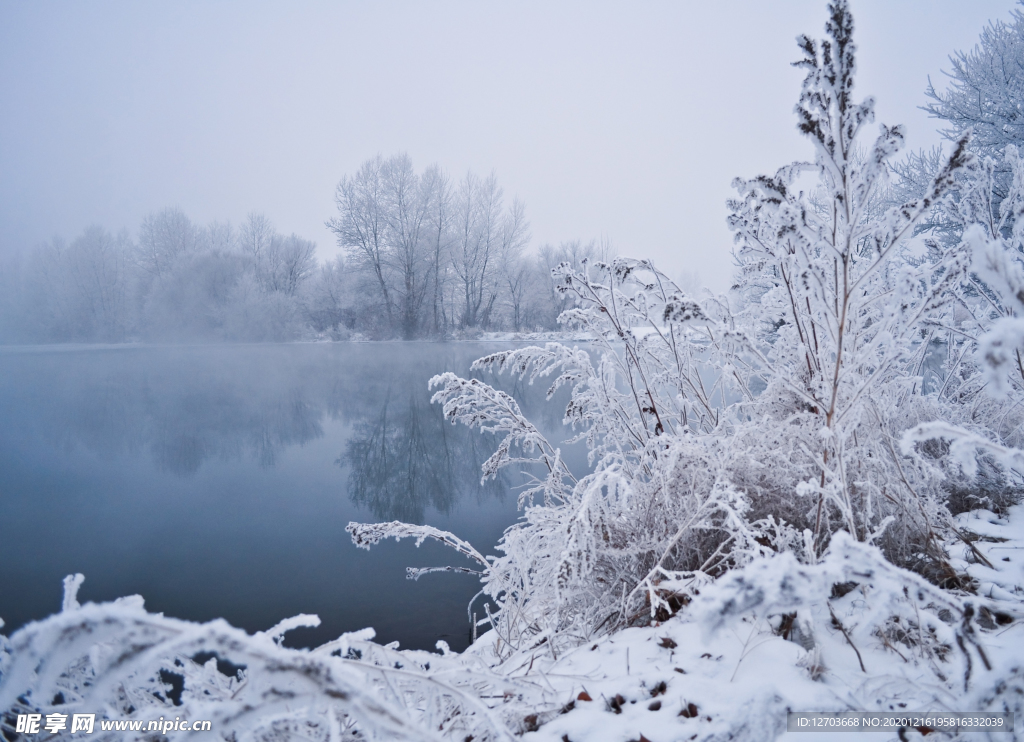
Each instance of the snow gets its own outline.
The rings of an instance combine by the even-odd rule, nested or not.
[[[877,549],[837,532],[820,562],[802,565],[789,553],[757,558],[713,581],[689,582],[693,600],[668,620],[620,630],[559,653],[544,639],[509,656],[491,630],[460,656],[439,642],[439,654],[374,645],[372,629],[353,632],[311,651],[281,647],[278,638],[289,629],[318,622],[315,616],[296,616],[252,637],[219,621],[198,625],[146,612],[138,595],[107,604],[77,604],[81,574],[65,579],[64,611],[0,639],[0,706],[14,713],[59,711],[100,712],[103,718],[148,718],[171,712],[187,719],[214,719],[217,734],[255,740],[301,728],[306,739],[330,740],[359,728],[366,739],[510,740],[519,733],[526,742],[725,740],[835,740],[833,736],[785,732],[788,711],[1008,711],[1016,714],[1014,733],[990,738],[1024,740],[1024,504],[998,514],[982,509],[956,516],[946,548],[953,566],[976,580],[973,593],[944,590],[886,561]],[[184,677],[180,706],[170,706],[160,668]],[[214,660],[195,663],[199,651],[247,668],[235,678],[223,676]],[[846,732],[842,742],[886,742],[896,734]],[[927,739],[951,739],[951,734],[936,732]],[[65,700],[58,708],[50,702],[59,692]],[[961,739],[986,739],[975,733]]]
[[[924,582],[879,560],[873,566],[864,561],[871,548],[848,541],[839,545],[849,559],[834,557],[831,565],[800,566],[787,555],[758,560],[718,581],[673,619],[641,628],[630,628],[582,646],[556,659],[540,648],[522,677],[537,677],[556,694],[556,702],[536,711],[540,728],[524,735],[524,740],[608,740],[695,740],[838,739],[829,734],[786,733],[786,711],[1002,711],[1001,702],[1017,713],[1015,739],[1021,739],[1020,676],[1024,663],[1024,506],[1014,506],[1005,520],[983,510],[957,516],[960,532],[979,537],[972,544],[994,567],[985,566],[959,538],[946,544],[958,565],[978,581],[978,604],[995,605],[1017,619],[1009,626],[983,632],[980,642],[993,670],[985,671],[975,655],[974,673],[965,690],[962,676],[939,680],[913,648],[898,644],[888,649],[878,637],[871,638],[879,623],[862,626],[866,640],[856,643],[867,672],[841,631],[823,621],[815,621],[811,649],[801,645],[799,636],[784,640],[773,627],[779,613],[792,609],[810,616],[827,610],[828,580],[842,577],[836,567],[845,560],[850,575],[867,567],[875,572],[875,585],[899,578],[912,588]],[[829,601],[849,632],[853,621],[894,598],[892,594],[874,595],[859,588]],[[896,734],[844,733],[843,742],[896,740]],[[991,690],[1005,680],[1019,692],[993,704]],[[467,651],[488,656],[495,639],[489,632]],[[692,704],[698,709],[696,717],[680,716]],[[956,658],[951,657],[942,669],[952,669]],[[928,739],[950,739],[939,732]],[[594,700],[578,700],[582,692]],[[745,603],[735,597],[749,594]]]
[[[156,669],[165,665],[186,676],[181,706],[169,707],[182,716],[217,719],[217,732],[240,731],[240,739],[259,739],[268,730],[303,722],[311,739],[330,739],[329,732],[351,728],[353,718],[371,739],[464,739],[468,731],[481,739],[511,739],[510,732],[529,742],[717,740],[839,740],[831,735],[786,733],[786,711],[1011,711],[1017,713],[1015,733],[991,738],[1021,740],[1024,689],[1024,506],[1015,506],[1003,518],[983,509],[955,517],[956,535],[944,544],[953,566],[976,579],[976,595],[950,593],[886,562],[878,551],[839,533],[819,564],[803,565],[787,554],[757,559],[696,591],[692,602],[669,620],[620,630],[556,656],[546,642],[502,659],[494,631],[489,631],[461,656],[440,645],[438,654],[373,645],[373,629],[353,632],[313,651],[287,649],[272,641],[291,628],[316,622],[315,616],[297,616],[251,638],[221,621],[196,624],[146,613],[137,597],[108,604],[79,606],[76,600],[81,574],[66,579],[65,611],[0,639],[0,705],[25,713],[23,698],[47,699],[61,691],[68,702],[59,709],[102,710],[107,717],[133,717],[126,700],[139,705],[138,717],[168,712],[167,701],[154,699]],[[942,630],[967,638],[966,648],[949,642],[938,659],[910,638],[884,640],[881,630],[893,616],[914,616],[921,626],[941,623],[931,650],[943,644]],[[189,660],[199,648],[214,649],[220,658],[249,666],[236,680],[219,674],[213,659],[200,666]],[[844,742],[886,742],[896,734],[845,733]],[[267,694],[292,693],[296,701],[289,709],[261,702]],[[968,605],[990,617],[978,619],[972,640]],[[790,611],[797,614],[785,638],[780,619]],[[848,580],[860,582],[840,597],[833,586]],[[122,701],[98,703],[103,692]],[[439,718],[440,736],[426,732]],[[453,707],[465,718],[451,725]],[[35,701],[32,707],[47,712],[48,704]],[[952,739],[938,731],[928,739]]]
[[[1021,505],[1012,508],[1008,519],[1003,519],[987,510],[978,510],[956,516],[955,523],[961,532],[967,534],[969,542],[951,542],[948,546],[951,557],[950,562],[953,567],[965,572],[978,581],[978,593],[1000,600],[1022,600],[1021,587],[1024,583],[1024,512]],[[982,563],[978,556],[978,551],[992,566]]]

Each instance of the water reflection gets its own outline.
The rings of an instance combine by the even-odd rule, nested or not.
[[[0,611],[5,633],[60,609],[60,581],[66,573],[85,573],[82,600],[107,600],[134,593],[145,595],[149,609],[196,621],[222,617],[251,631],[264,630],[289,614],[318,613],[325,623],[295,639],[312,645],[372,624],[383,642],[400,639],[404,646],[431,648],[440,637],[457,648],[464,644],[465,605],[479,588],[472,579],[407,582],[404,567],[452,563],[452,553],[438,545],[387,544],[368,554],[353,548],[343,529],[350,520],[407,520],[452,530],[487,551],[518,516],[507,478],[480,484],[480,466],[497,445],[494,437],[445,422],[440,407],[429,404],[428,378],[447,369],[466,376],[472,360],[496,349],[492,346],[382,343],[370,344],[28,349],[0,348]],[[543,405],[545,386],[517,388],[523,409],[553,441],[564,439],[560,405]]]
[[[192,479],[209,462],[247,461],[263,469],[273,468],[284,451],[323,438],[327,422],[341,422],[346,435],[334,462],[342,468],[350,500],[379,519],[423,522],[428,508],[447,515],[459,499],[501,497],[510,486],[507,476],[480,484],[480,465],[493,451],[495,439],[446,422],[439,407],[431,404],[427,381],[432,373],[449,370],[464,374],[481,349],[453,346],[383,344],[370,346],[215,346],[31,352],[0,351],[0,412],[7,424],[0,428],[0,447],[44,457],[86,452],[108,462],[118,459],[144,460],[165,474]],[[542,389],[517,388],[518,396],[540,397]]]
[[[490,348],[453,345],[346,345],[214,346],[30,352],[0,349],[0,445],[23,447],[52,447],[66,453],[83,449],[107,460],[121,456],[146,457],[161,471],[183,477],[193,476],[208,462],[247,459],[262,468],[273,468],[284,450],[323,438],[326,421],[343,421],[350,434],[336,461],[348,468],[352,500],[365,505],[378,517],[419,519],[426,505],[447,513],[458,495],[491,496],[507,489],[508,481],[479,486],[479,466],[493,450],[494,439],[445,422],[438,406],[430,404],[429,376],[448,369],[467,376],[470,362]],[[561,431],[562,405],[543,403],[546,385],[530,386],[516,380],[488,376],[485,380],[515,395],[528,416],[543,428]],[[401,502],[407,491],[411,502]]]
[[[480,465],[493,451],[493,440],[487,440],[488,448],[481,443],[481,436],[463,428],[456,428],[445,421],[436,406],[430,405],[428,396],[408,391],[396,393],[393,385],[388,385],[378,413],[358,421],[344,453],[336,462],[350,467],[349,494],[354,503],[367,508],[378,520],[423,523],[427,506],[445,514],[450,513],[453,505],[460,497],[473,493],[478,499],[488,496],[502,497],[508,488],[507,479],[501,477],[480,483]]]
[[[30,354],[3,353],[0,359],[6,382],[0,392],[0,402],[7,421],[19,423],[19,438],[36,437],[38,446],[48,443],[68,452],[83,449],[106,458],[147,453],[159,470],[181,476],[192,476],[208,461],[251,457],[260,467],[272,467],[282,449],[303,444],[323,436],[323,418],[336,411],[339,401],[331,398],[331,386],[324,383],[324,359],[272,347],[266,348],[204,348],[45,352]]]
[[[152,436],[146,447],[151,451],[157,466],[166,471],[183,476],[194,474],[206,460],[232,458],[248,455],[262,468],[273,467],[280,452],[290,445],[301,445],[323,436],[322,418],[326,415],[322,401],[308,398],[309,389],[290,389],[280,396],[253,394],[234,394],[229,397],[211,398],[206,393],[190,394],[181,398],[165,399],[153,419]],[[201,385],[202,380],[192,379]]]

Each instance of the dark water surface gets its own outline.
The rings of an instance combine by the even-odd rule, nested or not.
[[[349,521],[401,520],[436,525],[469,540],[483,553],[492,553],[503,530],[517,520],[517,488],[525,480],[516,471],[481,485],[479,468],[498,442],[491,436],[446,423],[426,386],[431,375],[448,370],[468,376],[471,360],[509,344],[346,343],[220,346],[0,348],[0,613],[8,635],[25,623],[60,610],[62,577],[79,571],[87,577],[78,597],[84,603],[140,593],[149,610],[199,622],[221,617],[249,631],[263,630],[296,613],[318,613],[322,626],[289,633],[289,645],[312,646],[368,625],[376,628],[378,642],[400,641],[405,648],[433,648],[438,638],[461,650],[468,641],[467,603],[479,589],[478,580],[468,575],[431,574],[415,582],[405,580],[405,566],[472,565],[439,544],[385,543],[368,552],[355,549],[344,529]],[[531,387],[488,376],[480,377],[513,393],[533,421],[554,443],[570,436],[560,423],[564,400],[542,401],[547,384]],[[576,470],[586,463],[577,446],[566,457]]]

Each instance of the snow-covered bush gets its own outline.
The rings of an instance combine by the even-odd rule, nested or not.
[[[924,557],[920,570],[941,561],[935,533],[945,515],[937,471],[897,451],[897,442],[905,428],[948,412],[925,391],[921,374],[933,345],[930,322],[952,298],[950,288],[963,279],[966,266],[962,253],[954,252],[937,261],[915,264],[904,255],[915,226],[955,183],[955,174],[969,163],[963,138],[922,195],[907,203],[881,211],[877,201],[887,183],[888,161],[904,144],[901,128],[883,126],[873,144],[861,149],[858,138],[874,117],[872,98],[856,103],[852,96],[855,67],[851,17],[844,3],[834,4],[827,27],[830,39],[818,45],[803,36],[798,42],[805,57],[796,64],[808,70],[796,110],[801,131],[815,147],[815,162],[790,164],[773,175],[735,182],[741,197],[730,202],[730,225],[736,234],[740,272],[737,292],[747,300],[732,316],[741,352],[751,359],[751,378],[759,380],[764,391],[736,406],[732,416],[752,447],[771,430],[788,440],[789,461],[772,461],[773,480],[767,488],[754,483],[757,514],[779,513],[808,536],[805,552],[811,562],[821,554],[831,534],[841,529],[866,542],[881,541],[890,559],[909,565]],[[808,175],[816,179],[811,193],[799,189]],[[773,459],[764,448],[756,458],[765,463]]]
[[[976,46],[968,52],[958,51],[949,58],[952,68],[946,75],[949,79],[947,89],[937,91],[930,81],[925,95],[931,100],[925,109],[942,123],[941,134],[949,140],[957,140],[969,131],[971,138],[970,147],[973,152],[999,160],[1004,155],[1008,145],[1020,146],[1024,139],[1024,128],[1021,123],[1020,108],[1024,94],[1024,67],[1020,64],[1024,55],[1024,13],[1019,9],[1013,9],[1010,22],[999,20],[991,21],[982,32]],[[1005,196],[1011,175],[1009,168],[997,167],[996,203]]]
[[[737,181],[729,223],[736,236],[740,278],[730,297],[691,298],[649,262],[623,259],[554,269],[558,291],[575,299],[560,321],[587,331],[596,339],[589,351],[554,343],[479,358],[473,369],[509,373],[531,382],[551,376],[551,388],[572,387],[564,421],[589,448],[593,472],[578,480],[509,396],[481,382],[445,374],[430,380],[447,419],[505,436],[484,469],[485,477],[508,465],[539,464],[541,476],[521,497],[525,517],[504,534],[497,557],[486,557],[454,536],[403,524],[348,527],[356,543],[365,547],[386,537],[442,538],[479,562],[484,592],[496,605],[486,616],[507,653],[547,642],[554,654],[595,634],[673,612],[707,581],[762,554],[790,552],[803,563],[816,564],[837,532],[881,547],[887,558],[949,588],[969,587],[946,560],[941,540],[952,528],[950,502],[981,470],[996,493],[1012,501],[1019,476],[1007,465],[1020,423],[1016,409],[984,395],[971,366],[979,332],[960,328],[997,289],[978,287],[975,236],[945,251],[915,235],[915,228],[978,166],[962,136],[923,193],[907,203],[884,209],[890,160],[904,144],[901,128],[883,126],[872,145],[861,145],[875,102],[852,98],[855,67],[850,8],[841,1],[830,6],[827,41],[798,40],[807,74],[796,110],[801,131],[815,147],[815,162],[788,165],[773,175]],[[992,269],[1012,283],[1016,278],[1005,260]]]
[[[1000,165],[990,157],[974,159],[958,176],[956,189],[938,204],[946,224],[953,226],[962,239],[946,253],[966,268],[960,281],[950,284],[945,310],[928,318],[927,326],[943,368],[936,378],[937,400],[947,412],[943,419],[952,424],[919,449],[926,453],[953,448],[959,454],[943,467],[946,477],[943,486],[950,496],[948,504],[953,513],[979,507],[1002,511],[1020,497],[1017,450],[1023,445],[1024,368],[1020,359],[1024,346],[1024,329],[1018,316],[1024,307],[1024,265],[1020,260],[1024,242],[1024,226],[1019,218],[1024,211],[1024,169],[1015,147],[1010,144]],[[1000,168],[1009,174],[1008,186],[1000,196],[997,182]],[[933,425],[908,432],[909,439],[923,440],[925,428],[938,429]]]
[[[595,363],[591,353],[556,343],[494,354],[478,360],[473,368],[513,373],[530,381],[553,374],[552,393],[564,384],[573,388],[566,419],[587,442],[595,471],[578,481],[554,448],[522,414],[514,398],[481,382],[447,373],[430,380],[447,419],[505,435],[494,455],[482,467],[486,478],[509,464],[540,463],[543,477],[520,496],[526,518],[507,531],[499,547],[506,555],[488,559],[450,534],[405,524],[349,525],[356,543],[365,547],[387,536],[443,539],[478,562],[484,574],[484,590],[498,606],[489,618],[508,653],[549,641],[554,654],[589,637],[592,632],[624,625],[632,618],[668,605],[654,587],[671,570],[688,570],[696,581],[765,550],[757,540],[763,529],[745,520],[746,500],[724,474],[733,451],[716,435],[725,387],[707,377],[705,357],[714,351],[716,337],[700,307],[646,261],[619,260],[578,273],[565,264],[559,268],[559,291],[576,293],[578,308],[563,314],[563,321],[576,323],[593,335],[602,355]]]
[[[214,737],[235,740],[465,740],[512,740],[502,708],[492,710],[480,697],[544,696],[532,683],[500,677],[478,660],[449,653],[404,652],[372,642],[373,629],[350,633],[310,651],[284,648],[282,636],[294,628],[319,625],[317,616],[302,615],[287,619],[267,631],[251,636],[220,619],[200,625],[146,612],[141,597],[133,596],[110,603],[79,605],[75,597],[83,576],[66,577],[63,612],[18,630],[9,641],[0,635],[0,738],[13,739],[18,714],[66,714],[66,729],[46,738],[72,738],[71,715],[77,713],[96,714],[94,729],[100,739],[193,738],[188,732],[160,730],[163,734],[146,733],[150,720],[210,721]],[[142,722],[141,732],[121,728],[102,734],[101,721]]]
[[[982,159],[991,158],[995,164],[993,187],[988,199],[996,209],[1007,194],[1013,179],[1012,170],[1004,160],[1008,146],[1021,147],[1024,143],[1024,128],[1021,124],[1020,108],[1024,97],[1024,15],[1019,8],[1010,11],[1010,21],[994,20],[984,28],[975,47],[969,51],[957,51],[948,58],[952,68],[942,74],[949,79],[945,89],[936,89],[930,79],[925,94],[930,101],[924,109],[941,123],[939,133],[953,143],[969,133],[968,150]],[[929,150],[912,153],[892,166],[897,176],[894,188],[896,198],[921,191],[942,165],[941,147],[934,147]],[[932,234],[950,245],[958,243],[964,223],[944,208],[938,208],[927,221]],[[994,208],[991,217],[1000,218]]]
[[[822,559],[816,565],[802,563],[789,552],[755,559],[704,588],[678,616],[659,625],[616,632],[553,659],[539,652],[531,668],[549,678],[563,702],[535,707],[536,742],[585,739],[632,739],[675,740],[756,742],[775,739],[787,729],[786,711],[870,711],[893,715],[916,710],[1021,714],[1024,709],[1024,649],[1018,557],[1006,564],[1004,555],[1020,553],[1022,508],[1016,506],[1007,520],[984,510],[958,516],[956,522],[969,541],[946,542],[952,561],[978,581],[978,594],[966,595],[944,590],[886,560],[877,547],[858,542],[842,531],[835,535]],[[944,730],[934,727],[888,731],[888,735],[849,729],[842,737],[856,741],[912,739],[968,740],[979,735]],[[516,658],[504,665],[513,670],[531,657]],[[1015,736],[1000,734],[991,738],[1021,739],[1019,721]]]

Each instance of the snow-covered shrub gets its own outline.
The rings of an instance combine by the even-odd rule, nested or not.
[[[1020,259],[1024,245],[1024,166],[1015,147],[1009,144],[999,162],[988,156],[973,159],[957,174],[955,187],[935,206],[947,228],[936,241],[926,237],[932,270],[942,270],[955,261],[960,276],[947,284],[945,305],[929,314],[924,324],[932,347],[929,360],[934,402],[942,407],[944,413],[934,417],[952,424],[916,450],[942,469],[948,508],[954,513],[980,507],[1002,512],[1020,497],[1019,461],[1005,449],[1022,447],[1024,418],[1024,365],[1020,362],[1024,344],[1024,329],[1018,316],[1024,308],[1024,265]],[[953,247],[947,247],[949,230],[961,237]],[[959,455],[944,456],[951,446]],[[999,172],[1007,175],[1000,186]],[[912,437],[922,439],[920,429]]]
[[[295,628],[320,624],[316,616],[302,615],[287,619],[268,631],[250,635],[219,620],[198,624],[146,612],[138,595],[110,603],[78,605],[76,595],[82,576],[66,577],[63,612],[26,626],[0,642],[0,737],[12,739],[17,714],[67,714],[67,729],[48,738],[72,738],[70,718],[73,713],[94,713],[97,739],[155,739],[146,724],[158,719],[209,720],[215,737],[234,740],[465,740],[512,740],[502,708],[491,709],[480,697],[544,696],[532,683],[499,677],[473,657],[422,652],[403,652],[373,643],[373,629],[347,634],[312,651],[289,649],[280,644],[285,633]],[[143,721],[142,732],[116,731],[100,734],[102,720]],[[191,738],[188,732],[168,731],[161,738]]]
[[[558,661],[540,653],[531,668],[549,678],[563,703],[538,707],[533,712],[540,726],[536,742],[584,739],[647,739],[754,742],[776,739],[786,730],[786,711],[868,711],[901,714],[912,710],[1020,713],[1024,710],[1024,651],[1019,558],[1003,563],[1003,555],[1019,553],[1022,535],[1019,505],[1006,520],[982,510],[955,519],[971,542],[945,543],[952,560],[978,580],[978,595],[966,595],[944,590],[888,561],[878,549],[837,532],[818,564],[801,563],[791,552],[756,558],[703,589],[679,616],[655,626],[620,631],[559,656]],[[847,730],[844,740],[909,739],[969,740],[979,735],[918,727],[879,735],[877,731]],[[1019,724],[1014,735],[1002,733],[991,738],[1021,739]],[[515,668],[530,657],[514,659],[505,666]]]
[[[563,419],[588,446],[593,472],[578,480],[509,396],[481,382],[445,374],[430,380],[447,419],[505,436],[484,469],[485,477],[508,465],[538,464],[541,477],[521,497],[524,519],[506,532],[495,558],[472,551],[495,609],[486,616],[507,653],[547,642],[553,653],[602,631],[670,613],[714,577],[770,552],[791,552],[805,565],[818,562],[837,533],[880,547],[888,559],[947,587],[968,587],[945,558],[942,541],[951,526],[950,497],[965,501],[980,467],[995,490],[1012,500],[1019,477],[1007,463],[1017,442],[1019,408],[984,396],[972,354],[978,343],[979,302],[993,303],[993,291],[975,281],[977,235],[945,251],[914,231],[978,166],[962,137],[922,194],[906,203],[884,209],[890,159],[904,144],[901,128],[883,126],[871,146],[862,146],[863,130],[874,118],[872,98],[857,103],[852,96],[855,67],[851,17],[845,1],[831,4],[827,41],[798,40],[807,73],[797,108],[800,130],[815,146],[815,161],[782,167],[775,175],[737,181],[728,224],[736,234],[739,277],[731,297],[689,297],[649,262],[627,259],[555,268],[557,291],[574,299],[560,320],[596,338],[588,351],[556,343],[490,355],[475,362],[474,369],[510,373],[530,382],[552,376],[551,393],[565,384],[573,393]],[[440,537],[416,526],[349,526],[355,542],[365,547],[387,536]],[[1016,272],[1004,261],[992,269],[1014,286]]]
[[[955,251],[936,262],[913,263],[904,255],[915,226],[955,183],[955,174],[969,162],[963,138],[923,194],[910,202],[881,211],[876,203],[887,182],[888,161],[903,145],[901,128],[884,126],[871,146],[861,150],[857,138],[874,117],[874,99],[855,102],[852,96],[854,67],[851,18],[845,3],[834,4],[827,27],[830,39],[817,44],[803,36],[798,42],[805,57],[796,64],[808,70],[797,107],[800,130],[815,147],[814,163],[795,163],[770,176],[735,181],[740,197],[730,202],[730,226],[736,234],[740,272],[736,291],[747,300],[732,316],[738,343],[752,363],[750,378],[759,380],[764,390],[732,410],[738,432],[754,447],[769,432],[788,439],[789,461],[778,461],[765,449],[755,457],[774,468],[772,487],[759,487],[755,513],[778,514],[810,537],[805,554],[812,561],[822,553],[831,534],[842,529],[863,542],[879,540],[891,560],[910,565],[923,554],[927,563],[941,562],[935,533],[946,515],[936,472],[896,450],[902,432],[919,421],[940,418],[948,411],[924,390],[921,372],[932,346],[931,320],[952,300],[950,288],[963,279],[967,267],[963,254]],[[802,181],[812,174],[817,182],[810,193],[799,189]]]
[[[748,504],[726,475],[731,452],[727,442],[711,434],[719,428],[725,388],[707,377],[706,357],[715,350],[714,322],[665,276],[644,261],[620,260],[576,272],[566,265],[559,266],[559,291],[575,293],[578,307],[564,314],[563,321],[575,323],[593,335],[601,357],[556,343],[494,354],[476,361],[473,369],[513,373],[531,382],[554,374],[550,393],[567,384],[573,389],[565,419],[588,444],[594,472],[578,480],[562,460],[559,452],[522,414],[514,398],[481,382],[447,373],[430,380],[447,419],[505,435],[494,455],[483,466],[485,478],[510,465],[540,463],[543,477],[521,495],[525,519],[507,531],[499,547],[506,556],[486,559],[473,549],[472,556],[482,567],[485,592],[498,606],[489,618],[508,653],[549,641],[555,654],[603,627],[614,628],[653,610],[670,608],[655,586],[667,576],[684,569],[696,581],[763,552],[761,524],[751,526],[743,516]],[[387,527],[352,524],[349,528],[357,544],[367,546],[386,536],[455,539],[426,528],[394,523]]]

